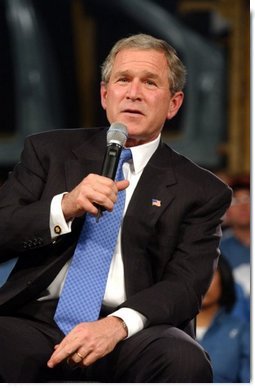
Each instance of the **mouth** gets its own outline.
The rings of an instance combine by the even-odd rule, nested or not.
[[[134,116],[138,115],[142,115],[142,116],[144,115],[143,112],[139,111],[141,110],[130,109],[126,109],[121,112],[127,114],[132,115],[136,115]]]

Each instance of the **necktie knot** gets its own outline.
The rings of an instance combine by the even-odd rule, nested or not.
[[[122,164],[127,161],[131,159],[132,159],[132,154],[130,149],[123,148],[121,152],[120,159],[120,160],[122,163]]]
[[[129,160],[132,159],[132,154],[130,149],[127,149],[123,148],[120,155],[120,158],[117,170],[115,179],[116,181],[120,181],[120,180],[124,179],[122,168],[123,164]]]

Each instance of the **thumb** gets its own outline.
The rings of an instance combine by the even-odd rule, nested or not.
[[[118,191],[121,191],[125,189],[129,186],[129,181],[127,180],[120,180],[122,181],[117,181],[116,184]]]

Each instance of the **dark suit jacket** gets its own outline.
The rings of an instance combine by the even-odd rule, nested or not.
[[[183,328],[198,313],[202,297],[209,285],[219,254],[218,247],[221,234],[220,221],[231,201],[231,190],[211,173],[199,167],[161,142],[143,172],[131,200],[124,218],[122,232],[122,252],[124,265],[127,300],[121,305],[135,309],[146,316],[150,325],[163,323],[167,323]],[[71,233],[58,238],[56,242],[52,242],[49,229],[49,214],[52,197],[59,193],[72,190],[89,172],[100,173],[106,145],[106,128],[89,129],[61,130],[33,135],[27,138],[20,162],[16,167],[0,191],[0,261],[4,261],[11,257],[19,257],[17,264],[7,282],[0,290],[0,312],[36,298],[48,286],[65,263],[73,254],[83,221],[83,217],[74,220]],[[152,198],[161,201],[161,206],[152,206]]]

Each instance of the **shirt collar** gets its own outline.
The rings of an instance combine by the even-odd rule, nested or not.
[[[157,138],[152,141],[151,142],[136,146],[130,148],[132,154],[134,173],[136,174],[143,170],[146,165],[151,157],[158,147],[158,146],[160,142],[161,134],[159,134]]]

